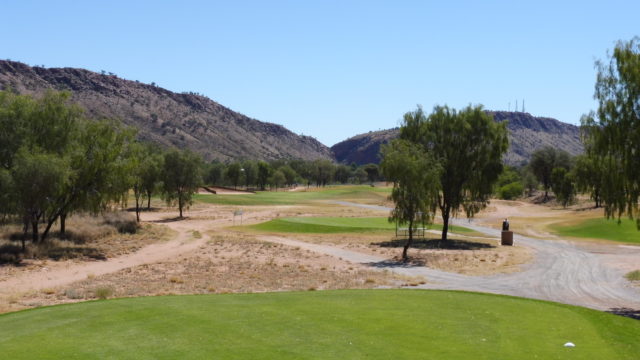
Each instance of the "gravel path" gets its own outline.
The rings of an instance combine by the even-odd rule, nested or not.
[[[640,291],[634,287],[623,277],[624,273],[621,269],[605,264],[602,255],[589,252],[578,247],[571,242],[559,240],[540,240],[514,234],[515,245],[531,247],[535,252],[534,260],[525,266],[522,272],[484,276],[469,276],[437,270],[419,266],[407,266],[400,264],[390,263],[381,257],[354,252],[329,246],[310,244],[293,240],[280,238],[268,240],[297,246],[314,251],[339,257],[346,260],[358,263],[366,263],[372,266],[411,276],[425,276],[429,283],[418,287],[433,289],[450,289],[487,292],[547,300],[605,310],[626,308],[631,309],[640,309]],[[452,224],[463,226],[499,238],[501,231],[477,225],[465,219],[453,219]],[[388,212],[390,209],[386,207],[339,201],[334,203],[346,206],[352,206]],[[626,256],[633,255],[640,266],[640,247],[625,247]]]

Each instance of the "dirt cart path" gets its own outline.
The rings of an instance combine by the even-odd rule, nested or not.
[[[640,291],[632,286],[624,277],[623,267],[616,266],[611,254],[601,254],[593,253],[581,248],[570,242],[561,240],[541,240],[519,235],[514,235],[515,246],[526,246],[532,248],[535,252],[534,260],[525,266],[522,272],[484,276],[471,276],[449,273],[424,267],[409,267],[401,265],[385,263],[384,259],[371,256],[363,261],[360,255],[351,256],[345,253],[340,254],[343,259],[355,262],[364,262],[402,274],[428,277],[429,283],[419,287],[437,289],[450,289],[488,292],[547,300],[605,310],[620,308],[640,309]],[[453,224],[463,226],[496,237],[500,236],[499,230],[477,225],[465,219],[454,219]],[[620,245],[610,245],[614,254],[618,248],[624,247],[625,262],[635,259],[635,264],[640,264],[640,248]],[[368,205],[341,201],[335,203],[346,206],[353,206],[387,212],[391,209],[382,206]],[[320,247],[317,251],[322,252]]]

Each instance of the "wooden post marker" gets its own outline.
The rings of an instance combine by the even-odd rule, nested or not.
[[[501,245],[505,246],[513,246],[513,232],[511,231],[502,231],[501,236]]]

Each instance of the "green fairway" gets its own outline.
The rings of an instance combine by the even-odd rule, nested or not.
[[[628,243],[633,243],[640,244],[640,231],[638,231],[635,220],[622,219],[620,224],[615,220],[608,220],[605,218],[596,218],[585,220],[577,224],[568,226],[558,225],[552,227],[559,235],[572,237],[609,240]]]
[[[291,218],[280,218],[254,225],[248,226],[248,228],[261,231],[270,232],[303,233],[339,233],[360,232],[383,231],[391,231],[395,230],[395,223],[389,223],[386,217],[366,217],[362,218],[352,217],[293,217]],[[450,225],[450,231],[458,233],[472,233],[474,230],[458,226]],[[428,229],[442,230],[442,225],[438,224],[431,224]]]
[[[198,194],[194,196],[195,200],[200,202],[216,204],[229,205],[291,205],[306,203],[313,201],[324,200],[346,200],[357,201],[365,203],[376,203],[385,200],[390,193],[390,188],[386,187],[374,187],[362,185],[352,186],[332,186],[320,189],[312,188],[308,190],[304,189],[299,191],[283,191],[275,192],[265,191],[254,194],[238,195],[228,195]]]
[[[148,297],[89,302],[36,309],[0,316],[0,346],[2,358],[11,359],[274,359],[508,359],[636,359],[640,353],[640,322],[588,309],[554,303],[477,293],[413,290],[350,290],[341,291]],[[575,348],[562,347],[568,341],[577,344]]]

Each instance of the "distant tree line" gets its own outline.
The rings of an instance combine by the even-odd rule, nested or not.
[[[307,186],[321,187],[331,184],[358,184],[371,183],[383,180],[377,164],[368,164],[360,166],[353,164],[349,165],[337,164],[329,160],[323,159],[316,160],[282,159],[284,160],[264,161],[250,160],[236,161],[225,163],[218,161],[214,161],[204,166],[204,182],[209,185],[228,186],[236,189],[240,188],[264,191],[269,190],[276,191],[284,187],[301,186]]]

